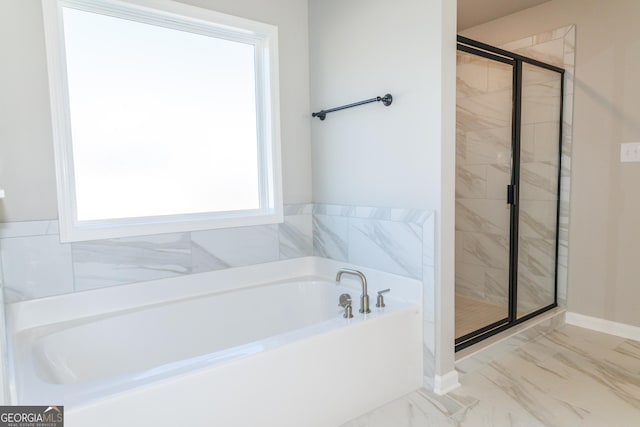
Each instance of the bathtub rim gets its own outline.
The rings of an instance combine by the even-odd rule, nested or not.
[[[274,283],[308,280],[333,281],[338,268],[354,268],[362,271],[368,278],[370,296],[396,282],[398,286],[392,286],[392,299],[403,303],[396,309],[388,310],[382,314],[375,312],[362,320],[357,317],[346,326],[350,326],[375,320],[382,317],[418,310],[422,319],[422,285],[419,280],[379,271],[350,264],[317,257],[306,257],[297,259],[150,281],[14,303],[8,307],[7,327],[10,332],[9,352],[9,386],[11,402],[17,404],[19,395],[15,360],[17,352],[24,343],[17,345],[16,338],[31,330],[50,326],[106,316],[112,316],[124,311],[140,310],[156,305],[168,304],[179,301],[259,286],[268,286]],[[302,340],[312,339],[314,335],[326,333],[344,326],[336,323],[338,319],[323,322],[232,348],[232,350],[249,345],[270,341],[272,348],[294,344]],[[120,386],[106,385],[111,391],[109,395],[149,386],[162,379],[189,374],[194,370],[193,364],[185,363],[189,368],[170,370],[159,376],[152,376],[134,386],[123,387],[127,382],[119,381]],[[359,295],[359,283],[346,277],[342,286]],[[80,399],[72,404],[85,405],[103,395],[98,395]],[[37,377],[37,382],[52,387],[68,387],[72,384],[51,384]],[[223,363],[253,356],[258,352],[249,352],[241,357],[219,361]],[[204,361],[196,369],[211,369],[211,363]],[[190,358],[185,360],[206,359],[210,354]],[[316,333],[310,333],[310,329],[316,329]],[[30,375],[36,376],[35,370]]]
[[[276,282],[306,279],[313,280],[334,281],[336,272],[341,268],[350,268],[362,271],[367,277],[370,297],[378,291],[383,290],[389,281],[401,281],[402,285],[391,288],[390,296],[409,302],[422,303],[422,284],[420,280],[381,271],[348,263],[313,256],[213,271],[153,280],[89,290],[12,303],[6,305],[7,328],[10,338],[25,330],[48,325],[67,322],[75,319],[92,317],[169,302],[236,290],[247,287],[260,286]],[[352,277],[344,276],[341,285],[359,292],[359,286]]]

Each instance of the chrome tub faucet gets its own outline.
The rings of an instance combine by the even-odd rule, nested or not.
[[[358,270],[350,269],[340,269],[336,276],[336,283],[339,283],[343,274],[353,275],[360,278],[362,286],[362,292],[360,298],[360,306],[359,313],[370,313],[371,311],[369,305],[369,299],[367,285],[367,280],[364,274]]]

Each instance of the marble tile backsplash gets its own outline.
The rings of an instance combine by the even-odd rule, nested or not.
[[[313,223],[313,246],[315,255],[377,269],[392,273],[419,279],[423,279],[423,252],[425,248],[423,237],[423,224],[432,216],[429,211],[383,208],[375,208],[319,204],[314,206]],[[429,245],[428,252],[434,249]]]
[[[284,222],[279,224],[122,238],[60,244],[57,221],[37,221],[0,224],[0,257],[2,261],[2,280],[5,291],[5,299],[7,303],[111,286],[171,277],[312,255],[312,204],[286,205]]]
[[[423,223],[432,216],[430,212],[418,210],[329,205],[298,204],[285,206],[284,223],[266,225],[67,243],[60,243],[57,221],[41,221],[0,224],[0,255],[2,262],[2,277],[7,303],[99,288],[301,257],[315,255],[365,266],[418,279],[423,279]],[[430,242],[426,255],[433,260],[433,242]]]

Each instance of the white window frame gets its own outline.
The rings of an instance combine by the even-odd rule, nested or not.
[[[278,34],[275,26],[167,0],[42,0],[48,66],[60,229],[61,241],[66,242],[243,226],[283,222],[279,110]],[[79,221],[77,216],[70,114],[62,13],[62,7],[69,7],[195,33],[254,45],[256,54],[256,91],[260,208],[256,210],[173,215],[92,221]]]

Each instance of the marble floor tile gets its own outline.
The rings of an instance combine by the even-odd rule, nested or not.
[[[625,426],[640,425],[640,342],[633,341],[567,325],[558,330],[524,343],[519,347],[494,359],[486,365],[463,375],[461,379],[462,386],[445,396],[436,396],[427,390],[421,389],[347,423],[344,427],[413,426],[451,426],[488,427],[511,426],[577,427],[588,426]]]
[[[391,427],[442,426],[456,426],[456,422],[449,417],[463,408],[458,403],[451,399],[445,402],[442,396],[436,396],[424,390],[419,390],[399,399],[394,401],[343,425],[342,427]]]

